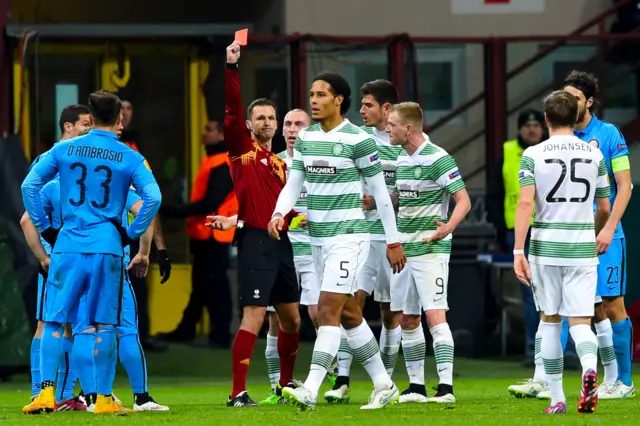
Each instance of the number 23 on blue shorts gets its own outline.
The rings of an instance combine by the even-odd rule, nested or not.
[[[626,263],[626,243],[625,239],[614,239],[607,252],[599,256],[598,275],[597,296],[608,297],[624,296],[626,291],[626,282],[627,278]]]

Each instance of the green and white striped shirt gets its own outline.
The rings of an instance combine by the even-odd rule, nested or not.
[[[299,133],[294,150],[292,170],[304,173],[307,191],[307,207],[310,238],[313,245],[323,245],[348,241],[370,241],[369,227],[365,218],[362,205],[364,177],[372,177],[383,172],[374,140],[365,132],[345,119],[340,125],[328,132],[323,131],[320,124],[315,124]]]
[[[375,141],[383,171],[385,180],[389,194],[396,194],[396,189],[395,185],[396,177],[396,161],[399,154],[402,149],[400,146],[395,146],[391,145],[389,136],[385,131],[380,131],[373,127],[362,126],[361,129],[368,133]],[[379,212],[375,209],[365,211],[365,216],[368,222],[371,235],[371,240],[378,241],[385,241],[385,234]],[[365,194],[370,195],[366,183],[363,190]]]
[[[437,228],[435,221],[447,222],[450,195],[466,188],[455,161],[445,150],[432,143],[427,139],[411,156],[403,148],[396,162],[397,172],[396,186],[399,196],[399,209],[397,222],[401,240],[407,257],[438,261],[449,259],[451,250],[452,238],[451,234],[439,241],[430,243],[422,241],[434,233]]]
[[[572,135],[553,136],[546,141],[526,149],[521,160],[519,178],[521,187],[535,185],[535,219],[532,228],[529,250],[529,261],[538,264],[561,266],[593,266],[599,263],[597,251],[593,207],[595,198],[605,198],[610,196],[610,186],[604,159],[600,150]]]
[[[305,256],[312,256],[311,250],[310,237],[306,228],[299,227],[295,229],[289,229],[288,235],[292,245],[294,257]],[[304,185],[293,209],[299,213],[307,214],[307,191]],[[280,158],[284,160],[287,166],[287,179],[288,177],[292,166],[293,158],[287,155],[286,150],[276,155]]]

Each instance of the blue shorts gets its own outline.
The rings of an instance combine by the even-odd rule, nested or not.
[[[597,293],[595,295],[603,297],[611,297],[624,296],[626,292],[627,271],[626,268],[626,242],[624,238],[622,239],[614,239],[607,252],[599,256]]]
[[[80,326],[92,327],[96,324],[119,325],[119,320],[122,309],[122,296],[124,284],[124,275],[123,260],[121,256],[106,254],[55,253],[51,257],[49,276],[46,284],[44,318],[45,322],[64,323],[70,323]]]
[[[138,321],[137,304],[134,292],[128,275],[128,271],[124,271],[125,280],[122,298],[122,308],[120,316],[120,325],[116,328],[116,332],[119,337],[126,335],[133,335],[138,334]]]
[[[38,285],[37,302],[36,321],[43,321],[44,313],[44,303],[43,303],[45,296],[45,290],[44,279],[43,275],[39,273],[38,276]]]

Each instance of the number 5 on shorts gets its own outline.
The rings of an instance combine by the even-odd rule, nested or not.
[[[341,261],[340,264],[340,271],[344,273],[344,275],[341,274],[340,277],[342,279],[347,279],[349,276],[349,270],[345,268],[346,264],[347,266],[349,262],[347,261]]]

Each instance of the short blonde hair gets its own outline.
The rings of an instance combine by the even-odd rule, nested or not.
[[[391,112],[396,112],[400,117],[404,125],[405,124],[410,124],[417,130],[422,132],[423,122],[423,112],[419,104],[414,102],[402,102],[392,106]]]

